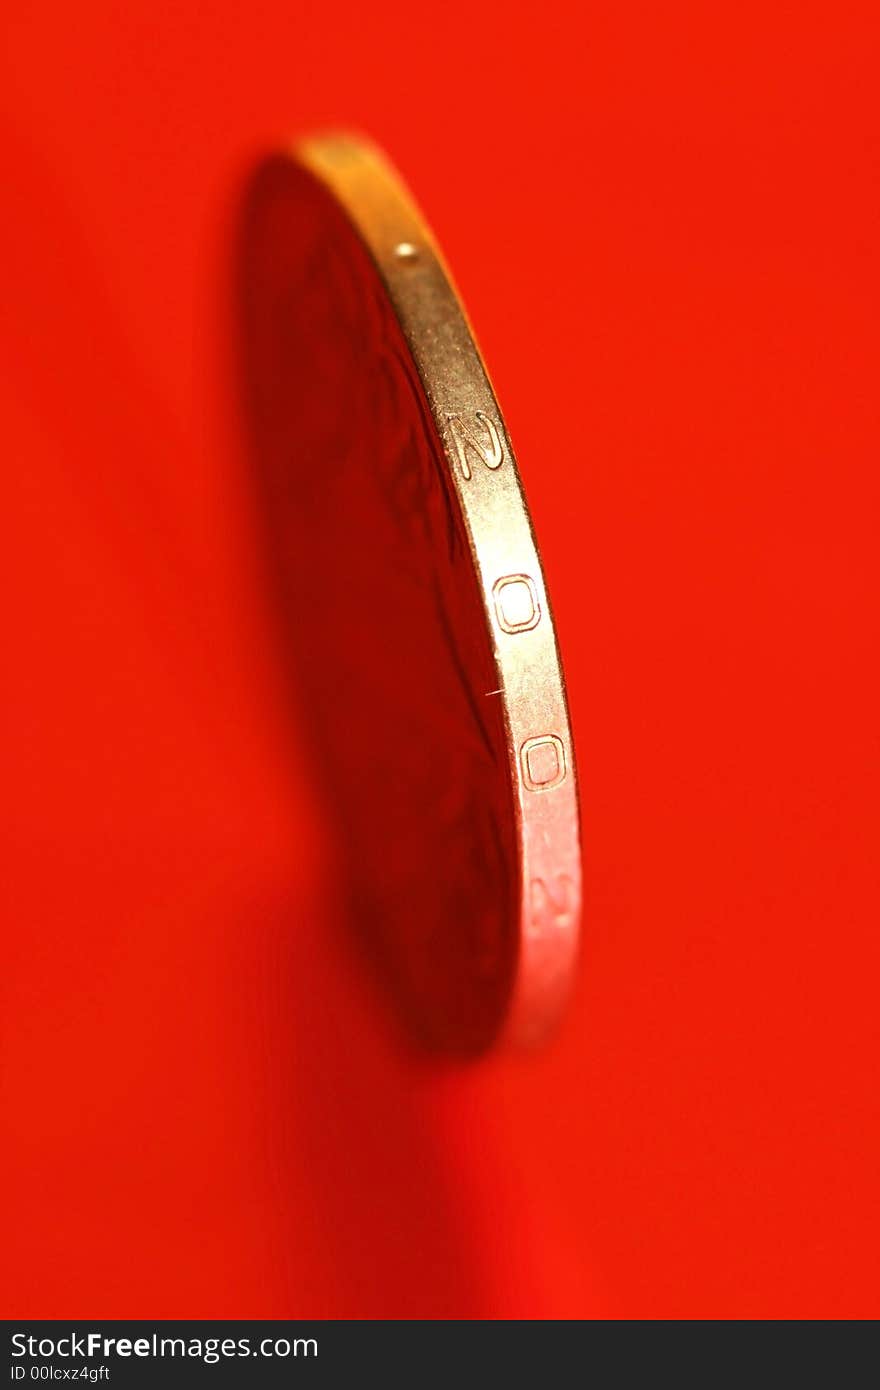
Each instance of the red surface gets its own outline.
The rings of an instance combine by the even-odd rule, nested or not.
[[[877,28],[851,8],[545,6],[532,24],[497,5],[151,5],[16,6],[4,19],[0,95],[5,177],[3,359],[6,796],[3,973],[3,1311],[9,1315],[870,1315],[878,1310],[878,793]],[[231,247],[237,201],[248,162],[278,133],[328,124],[358,124],[388,147],[427,210],[467,297],[521,458],[558,612],[582,771],[589,905],[581,987],[563,1035],[541,1056],[438,1069],[409,1060],[347,947],[270,615],[236,383]]]

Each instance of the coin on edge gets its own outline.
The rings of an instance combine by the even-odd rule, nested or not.
[[[306,752],[333,822],[358,942],[378,968],[409,1025],[435,1048],[474,1054],[501,1040],[536,1043],[556,1024],[568,996],[576,959],[582,893],[576,773],[564,682],[548,597],[514,454],[474,336],[444,261],[419,211],[384,155],[360,137],[311,138],[260,165],[247,191],[240,246],[239,285],[247,411],[275,594],[302,719]]]

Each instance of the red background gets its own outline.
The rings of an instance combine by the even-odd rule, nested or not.
[[[532,20],[494,4],[84,3],[6,7],[0,97],[5,179],[3,361],[7,909],[3,959],[4,1311],[9,1315],[795,1316],[877,1314],[879,1124],[877,1095],[878,797],[877,29],[850,7],[541,5]],[[231,252],[241,182],[254,156],[285,132],[339,124],[363,127],[390,151],[435,225],[477,326],[522,464],[557,609],[581,767],[589,902],[581,983],[562,1036],[541,1055],[438,1068],[410,1060],[333,927],[341,911],[295,739],[263,575],[236,377]]]

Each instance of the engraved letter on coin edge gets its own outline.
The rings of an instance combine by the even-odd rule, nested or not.
[[[528,739],[521,745],[520,758],[524,781],[527,788],[535,792],[548,791],[558,786],[564,781],[566,774],[566,762],[564,746],[560,738],[551,734]],[[533,756],[548,749],[553,751],[554,757],[554,767],[546,777],[540,775],[540,762],[534,764]]]
[[[570,877],[563,874],[557,876],[552,882],[552,892],[546,881],[538,877],[532,879],[530,883],[530,926],[537,930],[548,927],[565,928],[572,922],[575,913],[574,886]]]
[[[528,574],[511,574],[503,576],[496,581],[493,587],[493,594],[498,625],[505,633],[512,634],[528,631],[536,627],[540,620],[541,612],[535,584]],[[505,591],[513,588],[526,591],[530,604],[530,612],[516,620],[504,607]]]
[[[483,412],[478,410],[472,415],[478,426],[486,430],[489,436],[489,444],[483,443],[462,415],[456,413],[448,414],[447,419],[454,441],[463,477],[468,480],[473,476],[467,454],[470,449],[482,463],[492,470],[499,468],[503,462],[504,454],[499,429],[495,422]]]

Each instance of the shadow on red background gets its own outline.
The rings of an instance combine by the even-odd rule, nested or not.
[[[68,514],[47,525],[29,599],[49,609],[48,623],[13,643],[25,678],[41,675],[43,705],[18,717],[19,759],[52,759],[53,795],[21,776],[12,831],[31,821],[31,841],[15,843],[17,883],[25,882],[34,930],[15,935],[6,988],[8,1125],[16,1142],[7,1193],[22,1255],[39,1250],[33,1273],[17,1265],[3,1309],[22,1317],[49,1306],[69,1315],[118,1314],[148,1298],[156,1316],[179,1314],[180,1249],[189,1250],[188,1296],[205,1314],[291,1312],[282,1289],[297,1288],[296,1308],[320,1316],[454,1316],[481,1303],[479,1280],[451,1178],[423,1109],[433,1067],[368,1005],[349,929],[350,904],[335,877],[332,819],[325,825],[327,867],[299,883],[298,847],[321,859],[322,828],[310,819],[314,785],[284,827],[289,839],[267,877],[228,863],[245,841],[229,812],[247,792],[193,764],[194,743],[203,735],[221,753],[229,733],[214,721],[229,684],[204,625],[217,618],[175,520],[155,495],[155,457],[184,458],[188,440],[160,411],[124,341],[73,219],[68,218],[52,181],[25,155],[16,189],[20,219],[8,243],[13,265],[36,261],[39,277],[16,277],[19,322],[34,326],[6,362],[17,402],[68,448],[54,480]],[[88,329],[88,351],[75,369],[50,331],[59,302]],[[285,682],[279,760],[284,768],[307,735]],[[291,613],[285,606],[279,633],[279,668],[288,679]],[[248,454],[247,485],[261,514],[267,501]],[[276,620],[275,567],[267,564],[267,612]],[[118,638],[111,647],[107,628],[119,612]],[[57,541],[67,532],[71,549],[60,556]],[[69,586],[72,569],[87,594]],[[84,902],[73,885],[89,882]],[[110,572],[107,589],[93,576]]]

